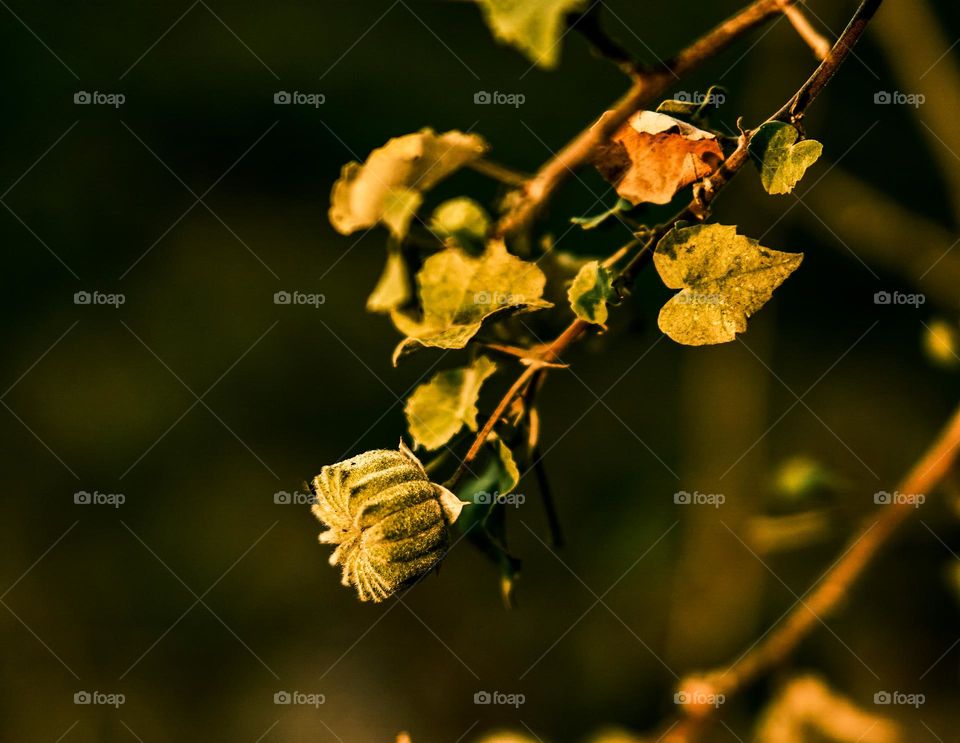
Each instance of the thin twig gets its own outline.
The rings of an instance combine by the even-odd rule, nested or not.
[[[882,512],[869,518],[843,549],[841,556],[810,593],[796,606],[779,627],[727,668],[707,673],[690,681],[706,694],[722,694],[727,699],[785,660],[825,617],[832,613],[901,524],[917,510],[912,504],[904,501],[880,507]],[[960,449],[960,407],[958,407],[940,433],[897,487],[897,492],[912,494],[927,494],[934,490],[953,467]],[[665,743],[685,743],[694,739],[717,710],[714,705],[692,707],[693,716],[672,725],[662,738]]]
[[[526,183],[521,197],[515,206],[500,220],[495,231],[499,236],[517,232],[526,228],[560,185],[578,169],[588,162],[600,144],[606,141],[630,116],[661,95],[674,82],[726,48],[741,36],[782,12],[784,2],[791,3],[795,0],[757,0],[713,29],[661,66],[644,72],[625,95],[613,104],[608,116],[584,129],[539,169],[536,175]]]
[[[512,186],[522,186],[528,182],[530,178],[529,175],[513,169],[509,167],[484,158],[467,162],[466,167],[500,182]]]
[[[831,42],[814,28],[802,10],[799,4],[789,4],[785,3],[782,12],[803,40],[811,49],[818,60],[822,60],[826,58],[832,46]]]

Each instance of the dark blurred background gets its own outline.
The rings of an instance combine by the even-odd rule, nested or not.
[[[560,68],[546,73],[494,39],[470,2],[82,3],[8,2],[0,10],[5,73],[0,226],[4,248],[3,511],[0,520],[0,739],[12,741],[390,741],[403,729],[418,743],[473,741],[502,726],[544,741],[579,741],[610,725],[641,732],[676,714],[672,696],[678,677],[734,658],[781,617],[830,565],[881,489],[890,491],[950,413],[960,387],[949,349],[924,353],[928,325],[953,334],[958,320],[960,184],[959,8],[946,0],[891,1],[805,122],[826,152],[793,196],[767,197],[754,174],[744,172],[718,203],[717,218],[774,248],[805,252],[804,264],[754,320],[742,343],[692,350],[661,338],[654,318],[669,293],[649,271],[603,335],[579,346],[542,391],[543,445],[568,544],[553,555],[532,474],[517,488],[531,495],[510,520],[511,547],[525,561],[516,610],[503,610],[495,568],[465,541],[402,602],[365,606],[340,584],[307,506],[274,503],[327,464],[370,448],[393,447],[405,429],[401,401],[429,369],[452,367],[465,356],[424,351],[391,368],[397,334],[386,319],[363,311],[384,259],[385,232],[338,236],[326,221],[329,191],[342,164],[421,126],[478,131],[492,144],[494,159],[529,172],[611,104],[628,82],[575,32],[565,37]],[[954,487],[924,504],[836,615],[817,629],[784,672],[813,670],[864,710],[899,720],[908,740],[956,740],[960,654],[955,551],[960,547]],[[727,90],[717,122],[753,124],[781,106],[817,63],[789,24],[781,20],[742,39],[673,91]],[[741,6],[733,1],[654,3],[610,0],[607,28],[644,61],[667,57]],[[606,255],[627,238],[622,228],[567,232],[567,219],[614,203],[607,185],[592,171],[564,187],[543,225],[571,253]],[[779,677],[726,704],[715,740],[748,739]],[[431,193],[429,204],[464,193],[492,204],[498,188],[475,173],[460,173]],[[855,4],[812,1],[809,13],[817,29],[835,39]],[[522,108],[474,105],[479,89],[526,95]],[[320,308],[274,305],[278,290],[324,294]],[[925,694],[922,707],[873,706],[883,690]],[[679,490],[725,494],[721,508],[676,505]],[[525,694],[521,708],[473,704],[482,690]],[[923,306],[877,306],[877,291],[924,293]],[[273,104],[281,90],[325,94],[322,107]],[[323,706],[276,705],[280,691],[326,695]],[[79,91],[125,95],[122,106],[73,103]],[[74,304],[79,291],[124,295],[120,306]],[[74,704],[76,693],[124,694],[122,706]],[[923,105],[874,103],[883,91],[925,95]],[[74,503],[80,492],[123,496],[121,505]]]

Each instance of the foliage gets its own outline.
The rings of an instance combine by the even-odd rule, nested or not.
[[[477,358],[471,366],[437,372],[429,382],[419,385],[408,399],[405,411],[410,433],[416,445],[430,450],[440,448],[465,426],[472,431],[477,430],[477,399],[484,381],[496,371],[496,364],[484,356]]]
[[[559,60],[561,38],[565,30],[564,19],[569,13],[587,8],[587,0],[479,0],[486,20],[495,37],[505,43],[511,44],[520,50],[535,64],[548,69],[555,67]]]
[[[673,229],[658,243],[654,257],[655,267],[667,287],[681,290],[661,310],[658,320],[661,330],[675,341],[688,345],[707,345],[731,341],[747,328],[747,319],[769,300],[773,292],[802,262],[802,254],[786,253],[762,247],[757,241],[737,234],[736,227],[712,224]]]
[[[818,160],[822,152],[822,143],[809,139],[798,142],[799,133],[794,126],[780,122],[769,122],[759,128],[751,143],[751,153],[756,158],[761,174],[761,183],[769,194],[786,194],[791,192],[810,166]]]

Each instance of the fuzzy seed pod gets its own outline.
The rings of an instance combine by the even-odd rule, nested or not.
[[[430,481],[422,464],[401,440],[399,450],[373,450],[333,465],[325,466],[310,485],[316,500],[311,511],[328,528],[318,536],[321,543],[338,545],[329,560],[330,565],[342,565],[342,584],[356,589],[361,600],[379,602],[426,573],[438,564],[448,547],[447,527],[455,521],[465,503],[448,490]]]

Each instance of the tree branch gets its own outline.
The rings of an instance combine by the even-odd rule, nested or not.
[[[841,556],[810,593],[787,617],[783,623],[734,663],[724,669],[713,671],[688,681],[704,694],[722,694],[728,699],[789,656],[822,620],[834,610],[864,572],[872,560],[904,521],[915,511],[915,507],[905,501],[883,506],[879,517],[871,516],[841,552]],[[955,463],[960,445],[960,407],[958,407],[940,433],[896,488],[898,492],[910,494],[925,494],[934,490]],[[697,705],[690,708],[691,716],[670,728],[662,737],[663,743],[678,743],[692,740],[716,711],[716,705]]]
[[[739,37],[783,11],[784,2],[791,6],[795,0],[757,0],[719,25],[658,68],[639,72],[636,81],[627,93],[612,105],[610,115],[586,128],[543,165],[533,178],[527,182],[517,203],[499,222],[496,229],[497,235],[505,235],[523,230],[528,226],[562,183],[579,168],[588,162],[598,146],[603,143],[634,113],[661,95],[674,81],[725,49]]]

